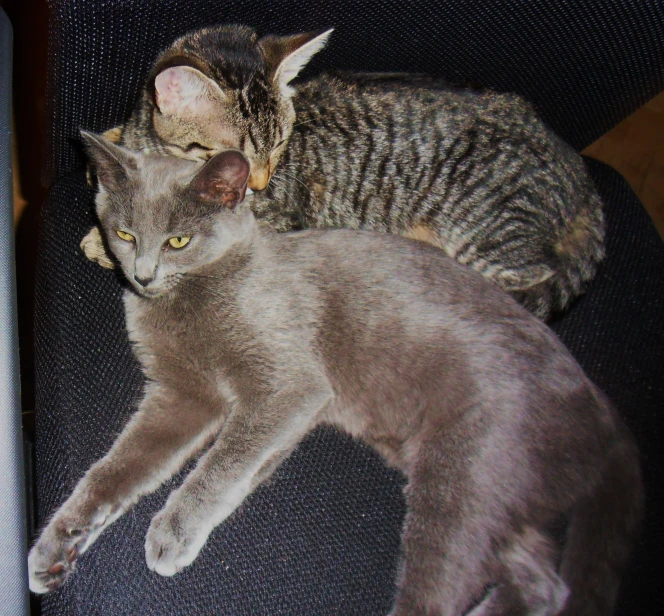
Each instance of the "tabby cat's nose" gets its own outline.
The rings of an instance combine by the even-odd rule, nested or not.
[[[258,191],[262,190],[266,188],[270,180],[269,168],[260,168],[252,171],[249,177],[248,183],[248,187],[253,191]]]
[[[141,286],[146,287],[153,279],[154,281],[154,277],[152,277],[142,278],[137,275],[134,276],[135,281],[139,283]]]

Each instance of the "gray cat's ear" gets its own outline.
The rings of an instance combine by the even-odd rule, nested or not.
[[[215,81],[209,78],[196,69],[186,66],[173,66],[162,71],[155,77],[155,101],[159,110],[163,115],[180,117],[199,117],[214,110],[215,101],[224,101],[226,97],[223,91]]]
[[[214,204],[218,204],[230,209],[241,203],[245,196],[250,168],[247,158],[239,150],[227,150],[212,157],[198,172],[189,185],[190,189],[194,191],[197,198]]]
[[[278,83],[279,88],[284,96],[291,97],[294,91],[288,85],[298,74],[316,53],[320,51],[326,44],[334,29],[330,29],[324,32],[306,33],[282,37],[270,35],[263,38],[257,43],[262,49],[273,76],[274,81]]]
[[[95,169],[99,183],[105,190],[114,191],[121,189],[126,183],[130,171],[137,169],[136,155],[129,150],[113,143],[101,136],[81,129],[80,133],[87,153]]]

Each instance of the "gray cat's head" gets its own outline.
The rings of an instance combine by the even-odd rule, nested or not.
[[[240,149],[250,161],[249,187],[253,190],[262,190],[267,186],[291,133],[296,116],[291,99],[294,92],[289,84],[316,53],[324,47],[332,30],[322,33],[307,33],[290,36],[269,36],[259,39],[253,29],[242,26],[223,26],[196,31],[177,40],[157,61],[148,83],[149,102],[153,105],[151,121],[156,136],[171,155],[194,160],[204,160],[218,152],[230,148]]]
[[[99,189],[96,201],[97,211],[109,247],[118,260],[127,279],[140,294],[147,297],[154,297],[174,289],[183,277],[218,259],[234,244],[248,237],[257,224],[247,207],[235,208],[244,199],[249,171],[249,163],[241,152],[234,150],[223,151],[204,164],[170,157],[140,154],[113,144],[102,137],[81,131],[82,136],[98,177]]]

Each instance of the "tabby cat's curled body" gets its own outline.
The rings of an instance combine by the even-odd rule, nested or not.
[[[280,231],[308,228],[347,227],[392,232],[428,241],[497,283],[536,314],[544,318],[567,307],[592,277],[603,254],[603,208],[579,155],[543,125],[531,107],[517,96],[450,88],[435,80],[326,74],[292,88],[287,84],[324,43],[328,34],[257,38],[253,30],[237,25],[200,30],[178,40],[158,59],[135,110],[125,126],[109,132],[109,137],[134,150],[202,160],[227,147],[241,148],[251,161],[250,188],[263,189],[247,198],[256,216]],[[100,249],[99,242],[85,242],[86,253],[97,260]]]
[[[31,589],[43,593],[56,588],[72,571],[79,553],[141,496],[155,489],[210,439],[214,443],[152,521],[145,543],[147,566],[163,575],[172,575],[195,560],[207,537],[319,422],[332,423],[375,446],[387,461],[407,474],[407,512],[403,535],[403,564],[392,616],[609,615],[639,519],[641,492],[637,453],[630,435],[604,396],[588,379],[551,330],[495,286],[428,245],[384,234],[345,230],[282,234],[261,231],[249,209],[241,205],[249,171],[248,162],[238,150],[224,151],[203,165],[168,157],[142,156],[87,134],[85,138],[101,179],[96,208],[108,241],[132,287],[124,293],[128,331],[149,384],[138,410],[108,454],[91,468],[42,533],[29,558]],[[553,548],[548,529],[563,514],[571,520],[564,550]]]
[[[469,265],[513,294],[540,317],[565,307],[590,277],[602,252],[602,216],[600,203],[576,153],[541,125],[531,108],[516,96],[455,90],[434,90],[391,83],[379,85],[330,76],[303,84],[294,98],[299,126],[295,128],[272,181],[273,188],[253,195],[249,202],[254,212],[277,229],[343,227],[401,233],[432,243],[463,264]]]

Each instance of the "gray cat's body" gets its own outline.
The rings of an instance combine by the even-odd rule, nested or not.
[[[247,198],[256,216],[280,231],[309,228],[344,227],[385,231],[427,241],[488,277],[543,319],[566,308],[593,276],[603,253],[603,208],[579,154],[546,128],[530,106],[517,96],[452,88],[424,78],[323,75],[291,89],[287,83],[324,43],[326,35],[258,39],[251,29],[236,26],[205,29],[180,38],[158,59],[134,113],[125,126],[110,132],[117,141],[133,150],[201,159],[228,147],[241,148],[251,161],[250,188],[264,189]],[[99,242],[86,243],[86,253],[99,259]]]
[[[392,616],[610,614],[640,516],[641,488],[637,451],[629,433],[606,400],[548,328],[500,290],[431,246],[389,235],[346,230],[278,234],[261,230],[247,207],[239,206],[250,167],[236,150],[220,154],[203,166],[170,158],[139,156],[87,135],[102,186],[96,207],[109,243],[132,287],[125,294],[128,332],[149,383],[139,409],[107,455],[92,467],[45,529],[29,557],[31,589],[45,593],[66,580],[78,556],[99,533],[144,494],[156,488],[208,442],[213,445],[152,521],[145,543],[148,567],[169,576],[193,561],[209,535],[276,467],[316,424],[329,422],[368,442],[408,477],[402,568]],[[565,548],[555,548],[548,530],[562,515],[570,518]]]

